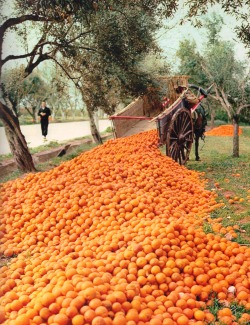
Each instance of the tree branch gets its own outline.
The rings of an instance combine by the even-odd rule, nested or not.
[[[219,97],[211,94],[207,95],[217,101],[220,101]]]
[[[75,77],[75,78],[71,76],[61,63],[58,61],[53,57],[51,58],[59,67],[60,65],[60,67],[71,81],[74,83],[77,88],[79,88],[78,82],[80,78],[81,77]]]
[[[214,86],[214,87],[216,94],[216,96],[224,109],[225,109],[230,119],[232,118],[231,112],[225,103],[223,99],[222,95],[219,94],[223,91],[217,86],[216,82]]]
[[[31,74],[34,69],[42,62],[46,60],[48,60],[52,58],[46,53],[44,54],[39,55],[38,59],[33,63],[29,64],[25,69],[25,77],[26,77],[30,74]]]
[[[11,60],[14,60],[26,58],[32,56],[34,54],[33,51],[31,52],[26,54],[18,55],[10,55],[6,57],[6,58],[2,60],[2,65],[3,65],[7,62]]]
[[[0,27],[0,35],[3,36],[7,29],[14,26],[22,23],[26,21],[42,21],[40,22],[49,21],[55,21],[55,17],[54,19],[42,16],[36,15],[23,15],[23,16],[12,18],[7,19]],[[57,21],[62,21],[62,19],[60,20]]]
[[[89,30],[85,32],[81,32],[79,35],[67,42],[65,43],[70,44],[83,36],[92,32],[92,30]]]
[[[245,108],[250,107],[250,104],[247,104],[239,106],[236,112],[236,114],[238,114],[239,115],[241,111]]]
[[[228,108],[229,111],[231,106],[227,98],[227,96],[224,91],[224,89],[220,89],[221,94],[224,102],[225,103],[225,107]]]

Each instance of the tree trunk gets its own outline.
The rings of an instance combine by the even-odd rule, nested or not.
[[[215,126],[215,111],[212,107],[211,112],[211,128],[214,128]]]
[[[34,107],[32,107],[32,115],[33,123],[36,123],[37,121],[36,110],[36,106]]]
[[[64,122],[65,119],[65,113],[61,107],[59,108],[61,115],[61,117]]]
[[[10,146],[10,149],[16,162],[18,169],[24,172],[32,172],[36,171],[31,154],[30,153],[25,139],[21,131],[18,119],[7,106],[0,102],[0,117],[4,124],[5,128],[6,135]]]
[[[233,157],[239,157],[239,117],[238,115],[234,115],[232,119],[233,127]]]
[[[96,127],[98,131],[99,132],[100,132],[99,125],[99,118],[98,111],[95,111],[93,115]]]
[[[102,139],[98,130],[95,123],[94,114],[90,109],[88,109],[88,113],[90,121],[90,124],[91,134],[95,143],[103,144]]]

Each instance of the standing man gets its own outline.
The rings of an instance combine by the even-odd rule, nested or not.
[[[44,136],[44,140],[46,140],[46,138],[48,131],[49,117],[51,114],[51,112],[49,108],[47,107],[45,102],[42,102],[41,104],[41,108],[39,109],[38,116],[40,116],[40,118],[42,134]]]

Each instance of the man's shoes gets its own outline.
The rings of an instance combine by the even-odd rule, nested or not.
[[[46,136],[44,136],[44,141],[47,141]]]

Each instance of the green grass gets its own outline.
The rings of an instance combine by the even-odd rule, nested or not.
[[[52,148],[56,148],[62,146],[63,144],[56,141],[51,141],[46,144],[37,147],[31,148],[29,148],[29,150],[31,154],[35,154],[44,151],[46,151]],[[13,157],[13,156],[10,152],[9,154],[1,155],[0,156],[0,162],[2,162],[6,160],[14,158]]]
[[[216,322],[212,322],[208,324],[211,325],[217,324],[221,325],[224,325],[224,323],[218,322],[218,311],[226,307],[230,308],[233,316],[235,316],[237,322],[239,320],[242,315],[242,314],[246,313],[250,314],[250,310],[248,310],[242,305],[241,305],[236,301],[231,302],[228,306],[224,306],[226,305],[220,301],[217,297],[215,297],[212,302],[212,303],[208,308],[209,311],[214,315]]]
[[[212,228],[212,225],[210,223],[206,222],[204,222],[203,225],[203,229],[204,233],[208,234],[209,233],[213,233],[214,232]]]
[[[72,153],[64,155],[65,156],[60,157],[56,157],[51,159],[47,162],[43,163],[37,165],[37,169],[40,171],[43,171],[46,166],[50,166],[53,167],[57,166],[63,162],[66,161],[68,161],[76,157],[82,153],[86,151],[88,151],[97,146],[98,145],[94,143],[90,143],[88,144],[83,144],[76,148]]]
[[[200,153],[201,161],[195,162],[194,147],[192,148],[189,161],[186,166],[187,168],[201,172],[205,172],[205,177],[208,181],[207,185],[208,189],[216,192],[218,196],[218,201],[220,200],[224,203],[224,207],[214,211],[211,215],[214,219],[219,217],[223,219],[222,224],[226,226],[238,224],[240,227],[236,241],[241,244],[250,245],[250,191],[250,186],[249,182],[250,176],[250,127],[242,127],[243,133],[240,137],[240,158],[233,158],[232,155],[233,141],[232,137],[222,137],[208,136],[206,137],[204,147],[202,140],[200,146],[201,148]],[[229,199],[238,198],[238,200],[231,203],[229,203]],[[204,225],[206,232],[209,231],[208,226]]]
[[[1,162],[8,160],[13,158],[11,157],[13,157],[11,153],[7,154],[4,154],[0,155],[0,162]]]

